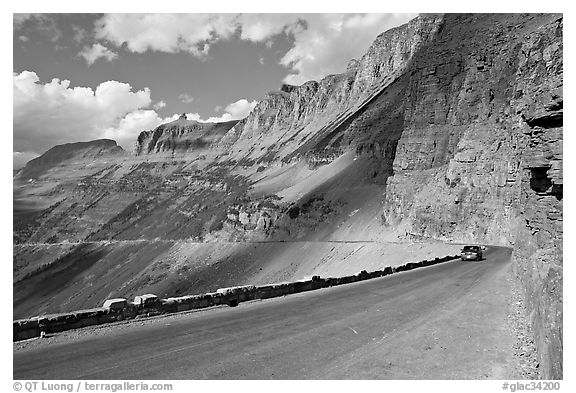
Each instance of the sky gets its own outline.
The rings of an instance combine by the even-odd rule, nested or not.
[[[278,90],[282,83],[299,85],[309,80],[318,80],[330,74],[343,72],[349,59],[361,57],[378,34],[413,19],[415,14],[117,14],[13,14],[13,163],[15,170],[57,144],[106,138],[116,140],[124,149],[131,151],[139,133],[175,119],[184,112],[188,118],[200,121],[224,121],[244,118],[269,91]]]

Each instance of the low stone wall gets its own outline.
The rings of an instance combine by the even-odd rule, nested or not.
[[[47,315],[28,319],[13,321],[13,327],[14,341],[40,336],[41,332],[48,333],[53,333],[94,325],[102,324],[134,318],[139,313],[133,305],[129,304],[122,309],[106,308],[97,308],[77,311],[69,313]]]
[[[241,302],[259,299],[265,299],[351,283],[385,276],[395,273],[436,264],[459,258],[458,255],[411,263],[395,267],[387,267],[382,270],[368,272],[364,270],[355,275],[335,278],[322,278],[314,275],[311,280],[304,280],[260,286],[242,286],[220,289],[216,292],[196,295],[158,299],[151,295],[136,296],[135,302],[126,302],[124,307],[104,307],[59,314],[55,314],[13,321],[13,340],[17,341],[41,336],[47,333],[54,333],[89,326],[102,324],[141,317],[199,309],[221,305],[236,306]],[[115,299],[114,305],[120,304],[122,299]],[[141,301],[144,297],[148,301]]]

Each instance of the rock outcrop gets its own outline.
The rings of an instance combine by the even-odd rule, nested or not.
[[[404,126],[393,164],[394,176],[388,178],[383,219],[388,225],[402,225],[408,236],[418,238],[435,238],[465,242],[483,242],[514,246],[514,268],[524,286],[540,358],[540,368],[545,378],[562,378],[562,41],[562,17],[557,15],[446,15],[442,29],[433,43],[414,56],[405,98]]]
[[[202,123],[192,120],[187,120],[186,116],[184,113],[180,118],[169,123],[163,124],[150,131],[144,131],[138,136],[135,148],[135,155],[154,153],[164,153],[183,152],[206,149],[218,144],[220,140],[237,122],[236,120],[220,123]]]

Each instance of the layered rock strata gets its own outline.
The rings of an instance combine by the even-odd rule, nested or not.
[[[220,123],[202,123],[192,120],[187,120],[186,115],[182,114],[179,119],[173,121],[159,126],[154,130],[142,132],[138,137],[135,147],[135,154],[138,155],[151,153],[174,152],[185,152],[197,150],[206,149],[218,144],[220,140],[237,122],[236,120]]]
[[[393,163],[394,177],[388,177],[383,222],[404,228],[404,235],[413,238],[434,238],[464,242],[481,242],[514,246],[514,270],[524,285],[543,376],[547,378],[562,378],[562,161],[562,17],[557,15],[445,15],[443,27],[434,42],[415,55],[410,70],[410,80],[405,95],[404,126]]]

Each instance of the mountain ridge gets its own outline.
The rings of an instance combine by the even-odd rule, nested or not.
[[[94,158],[104,155],[120,155],[125,151],[118,145],[116,141],[109,139],[97,139],[97,140],[78,142],[72,142],[54,146],[38,157],[31,160],[23,167],[18,176],[23,178],[30,179],[36,178],[49,169],[59,164],[75,157],[82,158]]]
[[[134,153],[137,155],[164,152],[185,151],[189,149],[205,148],[217,143],[231,127],[237,124],[237,120],[215,123],[208,122],[204,123],[193,120],[187,120],[186,115],[182,114],[179,118],[171,122],[162,124],[157,127],[153,130],[141,132],[137,138]]]

